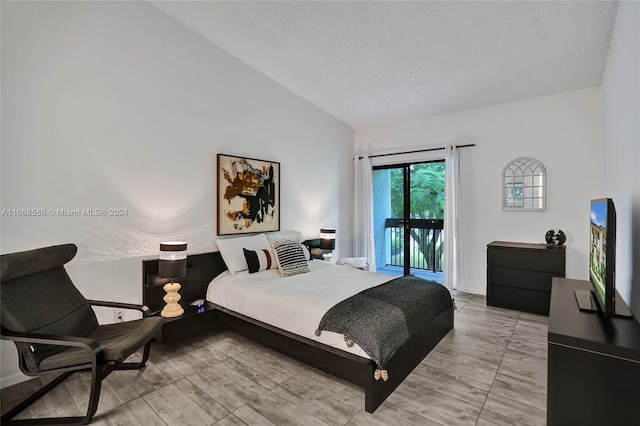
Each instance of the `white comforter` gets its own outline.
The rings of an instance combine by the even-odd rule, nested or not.
[[[227,271],[215,278],[210,284],[207,291],[207,300],[211,302],[252,318],[296,334],[369,359],[367,354],[356,344],[349,348],[345,343],[344,338],[341,334],[325,331],[319,336],[315,336],[315,331],[325,313],[337,303],[363,290],[383,283],[390,280],[389,276],[377,273],[359,270],[344,266],[337,266],[329,262],[315,260],[309,262],[311,272],[284,278],[280,276],[277,269],[268,270],[252,274],[247,271],[237,272],[233,275]]]

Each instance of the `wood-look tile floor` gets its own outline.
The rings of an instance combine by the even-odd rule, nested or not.
[[[104,381],[98,410],[92,425],[279,425],[290,424],[313,425],[540,425],[546,424],[547,344],[548,318],[506,309],[487,307],[485,297],[456,293],[455,327],[422,362],[393,394],[372,414],[364,411],[364,393],[362,389],[307,366],[228,331],[215,331],[173,344],[153,344],[149,361],[144,370],[114,372]],[[88,403],[89,375],[75,374],[20,414],[19,418],[31,418],[83,414]],[[27,392],[40,385],[40,378],[1,390],[3,413]]]

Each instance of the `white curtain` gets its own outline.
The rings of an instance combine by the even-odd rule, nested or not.
[[[458,149],[454,145],[446,146],[445,165],[445,209],[444,232],[445,236],[444,277],[444,284],[449,290],[454,289],[462,292],[466,288],[462,255],[461,232],[460,180],[459,165],[459,156]]]
[[[354,218],[354,233],[355,251],[354,255],[357,257],[367,257],[371,271],[376,271],[375,250],[373,224],[373,199],[372,176],[372,166],[369,156],[365,155],[354,158],[354,195],[355,199]]]

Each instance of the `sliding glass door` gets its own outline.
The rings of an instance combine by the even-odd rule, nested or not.
[[[373,180],[374,214],[374,233],[377,271],[397,276],[413,274],[442,282],[442,275],[444,208],[444,184],[445,172],[444,161],[426,162],[374,167],[372,176]]]

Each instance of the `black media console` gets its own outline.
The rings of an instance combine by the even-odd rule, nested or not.
[[[640,325],[635,318],[606,318],[599,313],[579,311],[574,290],[590,290],[592,285],[588,281],[559,278],[553,278],[548,333],[548,373],[547,422],[548,426],[561,425],[640,425]],[[616,304],[625,302],[616,294]]]

